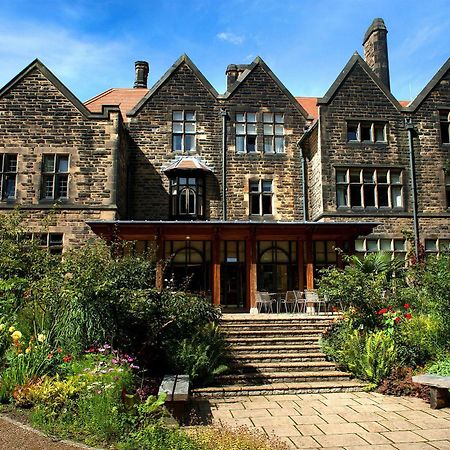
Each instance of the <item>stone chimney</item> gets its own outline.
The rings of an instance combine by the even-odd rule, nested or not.
[[[227,66],[226,74],[227,78],[227,90],[229,90],[231,86],[237,79],[249,66],[250,65],[244,64],[237,65],[235,64],[231,64]]]
[[[148,62],[144,61],[136,61],[135,64],[135,77],[134,88],[147,88],[147,82],[149,71],[149,66]]]
[[[388,57],[387,40],[387,29],[382,18],[375,18],[365,34],[363,42],[364,50],[364,58],[368,65],[387,87],[390,91],[390,83]]]

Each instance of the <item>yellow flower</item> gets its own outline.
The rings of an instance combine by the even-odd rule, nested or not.
[[[11,336],[14,341],[17,341],[21,339],[22,337],[22,333],[19,331],[17,330],[13,332]]]
[[[26,354],[27,352],[27,354],[31,352],[31,348],[29,347],[27,347],[25,351]]]
[[[39,335],[38,333],[37,340],[42,343],[45,339],[46,337],[43,333],[40,333]]]
[[[10,326],[9,328],[9,332],[12,333],[15,331],[15,327],[14,326]]]
[[[4,324],[0,324],[0,332],[2,332],[6,327],[6,325]]]

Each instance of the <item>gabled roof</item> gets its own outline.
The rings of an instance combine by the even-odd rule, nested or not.
[[[211,172],[212,170],[203,162],[197,158],[192,156],[181,156],[164,168],[163,167],[162,172],[167,173],[174,171],[194,171]]]
[[[414,112],[421,104],[426,98],[442,79],[445,75],[450,69],[450,57],[447,60],[430,81],[412,102],[405,109],[405,111]]]
[[[169,69],[156,83],[147,93],[135,106],[132,110],[127,113],[128,116],[134,116],[141,108],[159,89],[171,77],[182,64],[186,64],[193,72],[204,86],[211,94],[213,97],[218,98],[218,93],[186,54],[183,54]]]
[[[296,96],[295,98],[298,103],[305,109],[307,113],[315,119],[319,118],[318,117],[318,107],[317,103],[318,99],[317,97],[300,97]]]
[[[126,117],[126,115],[149,91],[149,89],[143,88],[112,88],[84,102],[84,105],[92,112],[101,112],[103,104],[112,105],[117,105],[119,108],[123,117]]]
[[[355,52],[339,75],[324,96],[317,101],[318,105],[331,103],[330,102],[343,83],[344,83],[352,69],[357,65],[359,65],[379,88],[396,109],[400,111],[402,108],[399,103],[384,84],[357,52]]]
[[[293,104],[305,118],[312,121],[314,117],[306,111],[303,107],[288,90],[262,59],[258,55],[254,60],[239,76],[237,79],[223,95],[219,96],[219,98],[226,99],[230,98],[239,88],[240,86],[245,80],[258,66],[262,67],[265,72],[272,78],[274,82],[287,97],[291,100]]]
[[[0,98],[4,96],[8,92],[17,84],[25,78],[34,70],[38,70],[63,96],[73,104],[75,108],[79,110],[85,117],[95,118],[107,117],[104,105],[103,108],[99,113],[100,114],[93,115],[79,99],[38,59],[35,59],[8,83],[0,90]]]

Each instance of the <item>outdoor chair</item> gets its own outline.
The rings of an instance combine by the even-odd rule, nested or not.
[[[259,292],[258,290],[256,298],[256,305],[259,313],[264,312],[262,311],[273,313],[273,305],[274,301],[273,299],[268,292]]]
[[[294,289],[294,294],[297,300],[298,309],[300,313],[306,313],[307,309],[307,306],[306,299],[305,299],[303,291],[295,290]]]
[[[308,306],[312,304],[314,307],[317,314],[321,314],[322,308],[324,311],[322,312],[325,312],[326,308],[326,303],[327,303],[324,299],[320,299],[318,293],[314,290],[306,290],[304,291],[305,295],[305,300],[308,305]]]
[[[286,313],[290,312],[294,313],[297,312],[295,311],[300,312],[299,305],[297,298],[294,291],[287,291],[284,298],[281,302],[282,306],[284,305],[285,311]]]

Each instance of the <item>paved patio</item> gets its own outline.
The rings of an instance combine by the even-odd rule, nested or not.
[[[277,436],[297,449],[313,449],[326,448],[330,450],[344,449],[349,450],[365,449],[380,450],[405,449],[409,450],[422,449],[433,449],[450,450],[450,408],[431,410],[428,403],[418,398],[384,396],[380,394],[356,392],[357,393],[343,393],[292,395],[253,396],[219,400],[209,400],[214,423],[232,426],[240,426],[244,425],[261,429],[268,434]]]

